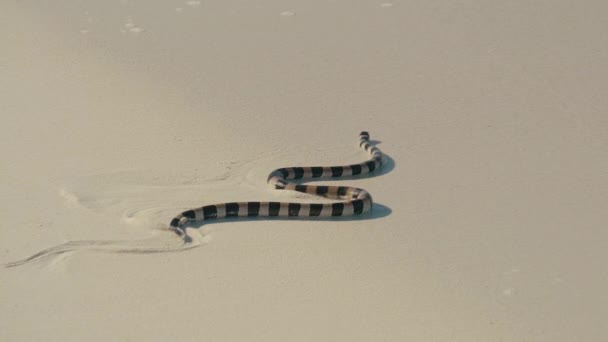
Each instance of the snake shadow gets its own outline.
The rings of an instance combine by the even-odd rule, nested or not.
[[[312,217],[308,216],[286,217],[269,217],[265,216],[255,217],[236,217],[215,219],[213,220],[188,223],[187,228],[202,229],[203,226],[214,224],[234,222],[265,221],[330,221],[334,222],[370,220],[379,219],[389,216],[392,212],[391,208],[374,201],[372,209],[365,213],[359,215],[330,217]],[[394,170],[396,163],[390,156],[384,154],[384,163],[381,169],[365,175],[347,176],[336,179],[327,179],[323,181],[345,181],[365,179],[384,175]],[[299,184],[310,182],[310,180],[305,181],[290,181]],[[379,143],[377,140],[373,143]]]

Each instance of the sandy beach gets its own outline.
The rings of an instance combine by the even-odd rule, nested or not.
[[[608,38],[607,3],[600,1],[277,1],[74,1],[1,1],[0,6],[0,152],[0,341],[605,341],[608,337],[608,229]],[[233,219],[189,227],[194,248],[181,248],[183,242],[166,228],[177,213],[202,205],[238,201],[316,201],[315,197],[291,191],[278,191],[266,184],[268,173],[279,167],[358,164],[369,157],[356,146],[360,131],[369,131],[374,144],[386,154],[386,166],[369,177],[311,183],[349,185],[369,190],[376,204],[372,212],[355,217],[311,219]]]

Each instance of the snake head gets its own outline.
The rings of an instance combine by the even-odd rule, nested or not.
[[[186,236],[186,234],[184,230],[182,228],[174,226],[170,226],[168,229],[171,231],[172,231],[177,234],[177,235],[181,237]]]

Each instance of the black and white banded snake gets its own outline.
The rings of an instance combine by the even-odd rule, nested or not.
[[[367,151],[371,158],[363,163],[340,166],[294,167],[279,168],[271,172],[267,179],[268,183],[281,190],[291,190],[341,201],[332,203],[261,202],[235,202],[207,205],[182,212],[171,220],[169,228],[188,242],[190,239],[186,232],[185,227],[187,223],[215,219],[235,217],[325,217],[358,215],[368,211],[373,207],[373,201],[371,195],[365,190],[361,188],[346,186],[305,185],[288,182],[292,180],[317,180],[367,174],[379,169],[384,165],[384,154],[375,146],[370,143],[370,136],[368,132],[364,131],[359,134],[359,147]]]

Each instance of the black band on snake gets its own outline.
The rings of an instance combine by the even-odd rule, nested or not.
[[[293,167],[279,168],[270,173],[267,182],[280,190],[291,190],[341,201],[332,203],[257,202],[235,202],[207,205],[197,208],[184,211],[171,220],[169,229],[175,232],[184,239],[188,238],[185,231],[185,225],[189,222],[205,221],[213,219],[236,217],[325,217],[358,215],[368,211],[372,208],[373,203],[371,195],[365,190],[360,188],[345,186],[303,185],[289,182],[291,180],[316,180],[368,174],[382,167],[384,159],[383,153],[369,142],[369,133],[364,131],[359,134],[359,147],[367,151],[371,158],[363,163],[341,166]]]

